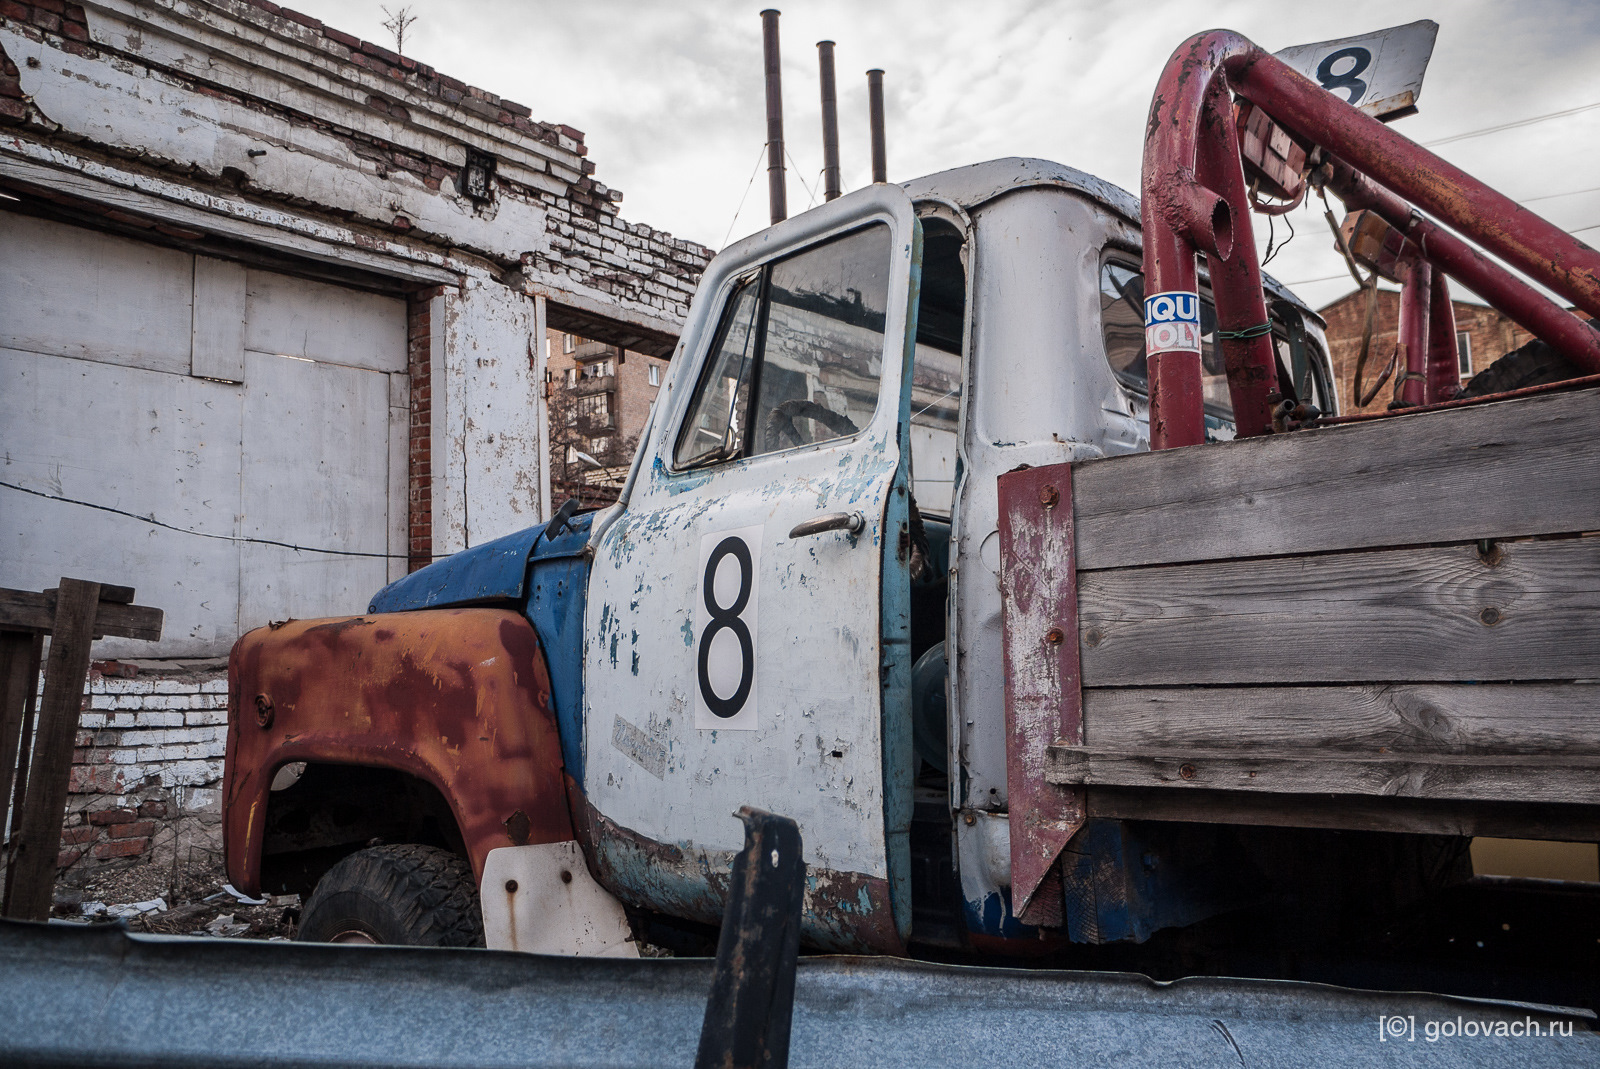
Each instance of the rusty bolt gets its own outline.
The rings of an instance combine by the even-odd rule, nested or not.
[[[505,891],[509,894],[513,894],[517,892],[519,886],[516,880],[507,880],[505,884]]]
[[[1194,766],[1186,763],[1180,766],[1179,771],[1180,778],[1187,780],[1192,780],[1196,775],[1196,770]]]
[[[259,727],[263,729],[269,728],[273,722],[274,716],[274,706],[267,694],[259,694],[255,697],[256,721]]]
[[[572,873],[568,870],[562,870],[561,877],[562,882],[570,884],[573,878]]]
[[[1493,626],[1500,622],[1502,616],[1499,610],[1493,607],[1489,607],[1482,610],[1479,615],[1480,621],[1486,626]]]
[[[1052,628],[1047,633],[1045,637],[1045,642],[1052,646],[1058,646],[1064,641],[1065,635],[1061,628]]]
[[[975,814],[969,812],[964,815],[964,822],[969,826],[975,825],[976,821],[976,817]]]
[[[1052,485],[1043,485],[1039,492],[1039,499],[1042,506],[1047,509],[1053,508],[1059,501],[1059,493],[1056,487]]]

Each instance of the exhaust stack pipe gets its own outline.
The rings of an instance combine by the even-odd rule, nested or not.
[[[817,42],[820,70],[824,168],[824,201],[830,201],[841,196],[834,49],[835,44],[831,39]]]
[[[787,216],[784,158],[778,23],[780,12],[775,9],[765,9],[760,14],[763,24],[769,189],[771,220],[773,224],[783,221]]]
[[[886,183],[886,152],[883,101],[883,79],[884,71],[880,69],[867,70],[869,97],[869,104],[871,139],[872,179],[873,183]]]

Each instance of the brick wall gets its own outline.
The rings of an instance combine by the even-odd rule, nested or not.
[[[410,294],[407,304],[409,403],[408,480],[407,504],[408,546],[408,569],[413,572],[431,563],[433,547],[432,472],[432,402],[431,301],[439,292],[436,288]]]
[[[1355,365],[1359,356],[1367,309],[1367,296],[1357,291],[1319,310],[1327,324],[1326,334],[1343,414],[1384,411],[1393,398],[1394,376],[1387,382],[1369,406],[1357,408],[1353,394]],[[1492,307],[1452,301],[1458,333],[1467,333],[1471,339],[1471,373],[1480,372],[1500,357],[1531,340],[1531,335]],[[1379,293],[1378,311],[1364,381],[1368,389],[1385,367],[1398,340],[1399,292],[1384,290]]]
[[[166,663],[157,670],[112,662],[95,662],[88,679],[70,775],[68,811],[65,818],[58,865],[69,882],[103,863],[116,861],[164,864],[221,860],[221,786],[227,717],[227,678],[224,664]]]

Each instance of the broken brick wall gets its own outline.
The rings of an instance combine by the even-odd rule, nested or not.
[[[57,866],[68,883],[77,882],[105,863],[175,864],[221,863],[221,784],[227,720],[226,665],[171,664],[152,670],[114,662],[95,662],[88,679],[70,776],[68,807]]]

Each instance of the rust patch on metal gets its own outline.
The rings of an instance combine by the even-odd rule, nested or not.
[[[521,811],[528,823],[525,843],[543,844],[573,838],[561,778],[562,763],[546,665],[535,633],[526,619],[506,609],[466,608],[286,623],[249,632],[236,643],[229,660],[230,704],[224,784],[224,844],[230,881],[249,894],[258,890],[269,785],[278,768],[295,761],[393,768],[434,785],[450,805],[478,877],[489,849],[515,845],[505,815]],[[246,730],[238,695],[264,695],[272,712],[268,724]]]
[[[1007,473],[998,479],[1007,746],[1007,788],[1011,846],[1013,907],[1019,919],[1037,925],[1061,924],[1060,878],[1052,879],[1061,850],[1086,822],[1084,789],[1059,787],[1045,781],[1049,746],[1057,739],[1082,741],[1082,703],[1070,465],[1063,464]]]
[[[564,776],[576,833],[592,877],[625,904],[707,924],[720,925],[728,896],[734,851],[705,851],[657,841],[614,823],[592,807],[580,786],[569,776]],[[880,953],[904,956],[907,950],[895,925],[888,880],[861,874],[808,867],[802,918],[802,942],[812,948],[841,953]]]
[[[532,828],[531,822],[526,814],[520,809],[512,813],[504,822],[504,827],[513,844],[519,846],[523,846],[528,844]]]

